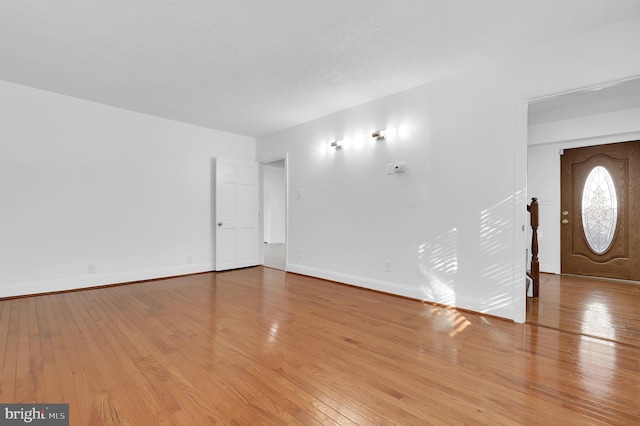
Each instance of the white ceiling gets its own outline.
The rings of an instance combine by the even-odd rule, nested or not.
[[[237,0],[5,0],[0,2],[0,79],[183,122],[251,136],[268,134],[350,107],[459,72],[473,64],[501,57],[526,46],[640,14],[639,0]]]

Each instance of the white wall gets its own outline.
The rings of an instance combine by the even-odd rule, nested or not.
[[[264,205],[263,211],[264,217],[264,242],[272,244],[281,243],[285,243],[285,195],[286,185],[285,168],[272,166],[267,163],[263,165]]]
[[[0,81],[0,191],[2,195],[0,229],[0,297],[121,282],[212,270],[214,253],[211,232],[212,184],[212,157],[221,156],[251,160],[255,159],[255,143],[253,139],[140,114]],[[88,264],[96,264],[96,274],[88,274]]]
[[[524,321],[524,269],[526,241],[524,227],[528,220],[526,209],[526,104],[529,99],[640,73],[639,43],[640,21],[632,20],[523,51],[492,69],[476,70],[355,107],[258,140],[258,159],[276,158],[289,152],[290,213],[288,223],[290,254],[289,271],[301,273]],[[383,127],[395,132],[386,142],[373,142],[366,136]],[[386,175],[385,163],[406,161],[407,173]],[[326,145],[335,138],[345,138],[345,149],[335,152]],[[304,198],[295,198],[296,190],[303,189]],[[391,271],[385,271],[385,261],[391,261]]]
[[[258,141],[259,158],[273,158],[289,151],[290,212],[288,225],[290,254],[288,270],[508,317],[512,317],[513,252],[513,196],[515,107],[511,92],[494,81],[479,86],[474,79],[463,76],[402,93],[318,120]],[[386,175],[386,163],[403,161],[408,169],[404,174]],[[385,142],[374,142],[367,135],[384,127],[392,133]],[[345,148],[337,152],[327,147],[328,142],[336,138],[345,138]],[[496,100],[480,112],[467,99]],[[476,141],[490,140],[499,155]],[[508,124],[491,119],[492,115],[508,118]],[[391,272],[385,270],[385,261],[391,261]],[[303,189],[303,199],[295,196],[298,189]]]
[[[560,150],[593,145],[640,140],[640,108],[616,111],[604,114],[590,115],[572,119],[551,121],[529,126],[528,131],[528,191],[531,196],[539,197],[539,211],[539,248],[540,268],[542,272],[560,273]]]

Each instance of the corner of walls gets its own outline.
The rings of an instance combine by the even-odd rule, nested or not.
[[[256,152],[255,139],[129,111],[6,82],[0,81],[0,109],[4,114],[0,137],[2,141],[0,160],[0,191],[3,195],[3,220],[0,224],[0,297],[46,292],[149,279],[212,270],[214,257],[211,221],[213,198],[211,158],[219,156],[254,161]]]

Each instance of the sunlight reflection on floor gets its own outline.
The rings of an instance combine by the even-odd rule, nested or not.
[[[585,389],[589,392],[601,398],[605,395],[611,395],[613,391],[611,383],[618,373],[616,368],[617,352],[615,343],[587,336],[581,336],[578,345],[578,352],[579,360],[578,367],[581,371],[580,378]],[[593,368],[594,364],[600,365],[598,369]]]
[[[582,334],[600,336],[612,340],[616,340],[616,332],[612,325],[611,316],[606,305],[599,302],[590,302],[587,306],[582,315],[583,322],[582,323]]]
[[[467,327],[471,325],[471,322],[467,320],[467,318],[458,311],[451,310],[447,319],[448,319],[451,324],[452,328],[451,332],[449,333],[449,337],[454,337],[458,334],[465,330]]]

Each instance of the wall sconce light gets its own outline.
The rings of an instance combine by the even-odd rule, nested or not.
[[[385,140],[386,138],[386,131],[384,130],[377,130],[372,133],[372,138],[373,138],[377,141]]]
[[[332,147],[336,149],[337,150],[342,149],[342,140],[336,140],[330,143],[331,148]]]

